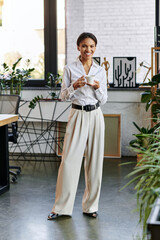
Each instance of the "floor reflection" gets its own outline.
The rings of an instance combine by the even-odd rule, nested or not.
[[[135,159],[105,159],[104,163],[104,167],[102,185],[98,215],[97,219],[93,219],[82,214],[82,200],[84,192],[84,178],[83,167],[81,174],[79,183],[72,217],[61,217],[52,221],[48,221],[47,217],[53,205],[54,201],[57,175],[59,163],[49,162],[38,163],[30,162],[21,163],[22,173],[19,175],[17,184],[11,184],[10,191],[0,196],[0,240],[55,240],[133,240],[133,236],[137,236],[138,213],[132,211],[136,208],[136,199],[132,185],[120,192],[119,189],[124,186],[127,180],[124,178],[132,169],[134,165],[119,166],[120,163],[129,160],[133,161]],[[16,161],[15,163],[11,165],[16,165]]]

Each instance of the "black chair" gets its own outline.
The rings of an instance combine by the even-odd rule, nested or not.
[[[18,95],[14,95],[0,94],[0,113],[3,114],[18,114],[19,105],[20,101],[20,96]],[[8,141],[13,143],[17,143],[18,133],[18,126],[17,122],[14,122],[10,125],[8,125]],[[9,172],[12,176],[12,182],[15,182],[17,179],[17,175],[19,175],[21,171],[21,168],[17,166],[9,166]],[[16,172],[12,171],[13,168],[14,170],[15,168]]]

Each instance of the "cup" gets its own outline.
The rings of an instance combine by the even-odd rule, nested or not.
[[[87,83],[92,84],[94,83],[95,76],[93,75],[86,75],[85,77],[87,81]]]

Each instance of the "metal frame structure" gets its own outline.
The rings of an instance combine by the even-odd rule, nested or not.
[[[42,161],[55,161],[59,158],[56,154],[56,149],[57,145],[60,148],[62,144],[61,143],[63,142],[63,138],[59,139],[58,135],[58,131],[65,131],[62,129],[58,130],[57,122],[62,115],[70,108],[71,104],[69,105],[55,118],[55,113],[57,106],[58,101],[55,101],[55,104],[52,115],[52,119],[44,119],[42,113],[41,101],[38,102],[38,107],[40,115],[40,118],[33,117],[31,116],[32,110],[32,109],[29,110],[26,116],[21,116],[23,115],[19,114],[19,119],[21,119],[22,123],[18,123],[18,127],[19,136],[17,144],[10,144],[9,148],[10,154],[10,159],[15,160],[19,160],[37,161],[35,160]],[[28,101],[25,101],[21,102],[20,106],[21,108],[24,104],[28,105]],[[38,121],[40,124],[39,128],[36,126]],[[35,150],[38,148],[39,153],[37,154]]]

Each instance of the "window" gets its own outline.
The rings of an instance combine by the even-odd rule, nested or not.
[[[58,0],[57,3],[57,25],[58,37],[57,35],[58,43],[58,73],[61,74],[62,74],[63,69],[65,64],[65,0]]]
[[[28,58],[31,61],[30,66],[36,68],[32,75],[32,80],[28,81],[29,86],[45,86],[45,77],[48,72],[57,73],[57,68],[59,73],[61,73],[65,63],[65,25],[64,4],[65,0],[33,0],[0,0],[0,37],[1,41],[0,48],[0,65],[4,62],[11,65],[20,57],[22,57],[22,66]]]

